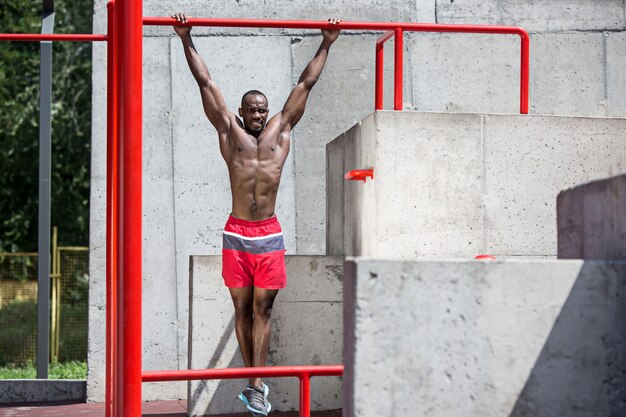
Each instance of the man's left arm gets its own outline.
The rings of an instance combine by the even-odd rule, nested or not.
[[[319,78],[325,65],[331,45],[335,42],[339,35],[340,30],[328,30],[322,29],[323,39],[313,59],[311,60],[302,73],[297,84],[290,94],[281,112],[281,131],[290,131],[298,122],[304,113],[309,93]],[[328,19],[331,25],[339,24],[342,19]]]

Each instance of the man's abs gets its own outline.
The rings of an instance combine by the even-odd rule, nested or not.
[[[274,216],[276,199],[280,181],[282,166],[270,161],[264,161],[260,162],[248,159],[241,161],[237,161],[235,157],[229,166],[229,173],[231,186],[232,200],[232,212],[233,216],[245,220],[262,220]]]

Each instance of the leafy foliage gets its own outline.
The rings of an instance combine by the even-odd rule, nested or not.
[[[49,379],[86,379],[87,371],[87,363],[85,362],[72,361],[72,362],[52,364],[49,369]],[[10,366],[4,367],[0,367],[0,379],[34,379],[36,376],[36,368],[34,364],[30,363],[23,367]]]
[[[37,251],[39,134],[39,44],[30,42],[0,42],[0,144],[0,251]],[[57,42],[53,45],[52,128],[52,224],[59,226],[60,245],[84,245],[88,243],[90,163],[91,96],[91,43]],[[3,0],[0,9],[0,25],[2,32],[17,33],[41,33],[41,1]],[[92,33],[92,0],[55,0],[55,33]]]

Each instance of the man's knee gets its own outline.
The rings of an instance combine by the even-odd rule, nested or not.
[[[255,300],[254,305],[254,313],[255,317],[258,317],[268,319],[270,318],[272,309],[272,304],[273,306],[272,300]]]
[[[252,303],[247,300],[233,300],[234,303],[235,315],[236,320],[246,320],[251,318],[252,314]]]

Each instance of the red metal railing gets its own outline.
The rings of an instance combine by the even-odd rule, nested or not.
[[[19,34],[5,33],[0,35],[0,41],[24,41],[28,42],[37,41],[88,41],[86,42],[95,41],[107,41],[107,36],[100,34]]]
[[[190,380],[231,379],[246,378],[269,377],[297,377],[299,381],[300,394],[299,399],[299,408],[301,417],[310,417],[310,378],[314,376],[343,376],[344,365],[319,365],[317,366],[285,366],[242,368],[232,368],[189,370],[163,371],[147,371],[142,374],[142,378],[143,382]]]
[[[242,368],[177,371],[141,371],[141,317],[142,211],[141,190],[142,168],[142,18],[144,25],[158,25],[173,26],[172,18],[142,17],[142,3],[138,0],[120,2],[118,12],[113,1],[108,2],[108,35],[86,34],[0,34],[0,41],[108,41],[107,61],[107,245],[106,249],[107,279],[107,325],[105,410],[107,416],[139,417],[141,413],[141,382],[174,380],[267,377],[298,377],[300,381],[300,403],[302,416],[308,416],[310,411],[310,376],[343,375],[342,365],[320,366]],[[528,114],[529,52],[529,37],[526,31],[517,27],[472,25],[451,25],[381,22],[344,22],[332,26],[326,21],[259,20],[249,19],[192,19],[185,25],[196,26],[248,27],[387,31],[376,43],[376,64],[375,109],[382,109],[383,95],[383,43],[395,35],[394,109],[402,110],[403,36],[404,31],[509,34],[519,35],[521,40],[520,113]]]
[[[527,114],[529,107],[529,93],[530,39],[528,34],[523,28],[511,26],[465,25],[412,23],[392,22],[350,22],[344,21],[337,25],[331,25],[326,21],[276,20],[191,18],[184,26],[242,27],[284,28],[291,29],[330,29],[353,30],[386,31],[385,35],[377,41],[376,52],[376,59],[375,110],[383,109],[382,100],[383,96],[382,57],[383,42],[391,37],[390,30],[395,37],[394,98],[394,110],[402,110],[403,72],[403,32],[477,33],[487,34],[518,35],[521,39],[520,78],[520,114]],[[144,17],[143,21],[144,25],[159,25],[172,26],[172,18],[154,17]]]

